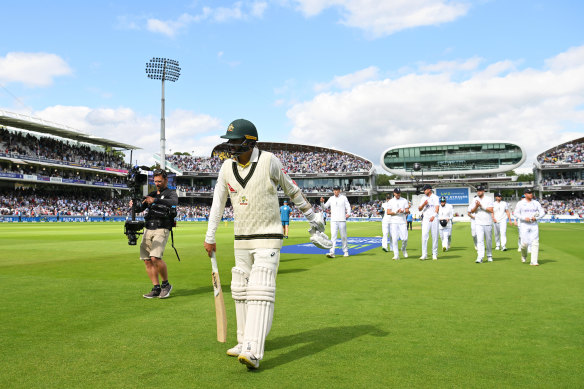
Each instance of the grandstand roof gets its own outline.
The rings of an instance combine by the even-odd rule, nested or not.
[[[87,134],[68,126],[51,122],[41,119],[22,114],[14,113],[0,109],[0,125],[6,126],[38,133],[48,134],[59,137],[102,146],[116,147],[128,150],[140,149],[139,147]]]
[[[336,149],[328,148],[319,146],[298,144],[290,143],[268,142],[257,142],[257,147],[261,150],[270,151],[274,150],[281,151],[288,151],[311,152],[323,152],[328,153],[332,152],[336,153],[349,155],[361,160],[369,163],[373,166],[373,162],[365,158],[352,153]],[[221,151],[223,148],[223,142],[215,147],[211,153],[211,157],[216,151]]]

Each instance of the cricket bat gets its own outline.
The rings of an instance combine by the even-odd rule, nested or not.
[[[215,307],[216,312],[217,334],[217,339],[219,342],[226,343],[227,328],[227,324],[226,313],[223,294],[221,286],[215,252],[213,252],[211,256],[212,272],[212,281],[214,293]]]

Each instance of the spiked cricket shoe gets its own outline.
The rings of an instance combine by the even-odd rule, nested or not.
[[[258,369],[259,367],[259,361],[254,355],[249,352],[246,351],[241,353],[238,357],[239,362],[247,366],[248,369]]]
[[[236,357],[238,357],[241,353],[243,349],[243,345],[241,344],[237,344],[237,345],[227,350],[226,354],[229,356]]]

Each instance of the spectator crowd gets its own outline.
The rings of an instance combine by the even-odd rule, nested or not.
[[[572,164],[580,163],[584,163],[584,143],[570,143],[549,151],[542,155],[538,157],[538,161],[543,164],[569,163]]]
[[[71,143],[65,140],[60,140],[52,137],[36,135],[26,132],[10,131],[0,126],[0,152],[9,155],[25,159],[26,157],[65,162],[78,164],[86,167],[90,167],[122,169],[130,169],[129,164],[125,163],[122,156],[102,150],[98,150],[85,145]]]
[[[351,155],[335,152],[323,152],[275,151],[274,153],[280,160],[288,173],[325,173],[348,172],[368,172],[372,167],[372,163]],[[226,156],[217,154],[212,157],[201,157],[185,155],[167,155],[165,159],[174,166],[183,171],[206,173],[215,173],[219,172],[222,162]]]

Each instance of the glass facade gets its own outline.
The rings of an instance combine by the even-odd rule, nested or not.
[[[519,146],[509,143],[470,143],[468,144],[434,145],[428,145],[396,148],[388,150],[383,157],[384,166],[391,170],[401,170],[407,172],[413,171],[413,163],[420,163],[424,172],[450,172],[476,170],[486,170],[499,169],[516,165],[522,161],[523,153]]]

